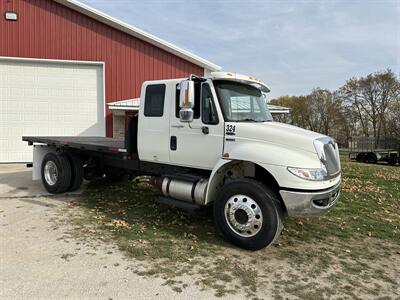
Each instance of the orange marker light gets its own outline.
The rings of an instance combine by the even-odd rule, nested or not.
[[[224,153],[223,156],[225,158],[229,158],[229,153]]]
[[[185,107],[188,106],[189,102],[189,89],[187,89],[185,90],[184,99],[184,105]]]

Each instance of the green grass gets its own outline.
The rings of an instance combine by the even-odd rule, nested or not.
[[[384,240],[389,240],[400,245],[400,222],[399,218],[400,204],[400,168],[381,165],[368,165],[352,163],[343,163],[343,176],[341,197],[337,206],[327,215],[316,219],[294,220],[287,220],[285,234],[293,238],[308,241],[330,237],[336,237],[342,240],[353,239],[361,239],[369,237],[373,237]]]
[[[277,244],[268,249],[257,252],[247,252],[227,244],[218,237],[215,231],[210,207],[189,213],[154,202],[160,194],[145,183],[130,183],[119,185],[111,185],[102,180],[92,182],[77,203],[80,213],[74,215],[71,222],[74,226],[73,237],[94,238],[114,243],[129,257],[142,263],[142,270],[134,271],[140,275],[164,278],[166,284],[178,293],[188,286],[181,278],[192,276],[201,289],[214,289],[216,297],[239,293],[255,298],[268,287],[275,298],[282,295],[313,299],[319,296],[329,298],[333,295],[350,298],[372,296],[376,285],[385,286],[389,296],[396,292],[396,282],[394,276],[400,276],[399,272],[393,271],[390,264],[392,257],[399,254],[400,240],[400,168],[382,165],[367,165],[347,162],[346,157],[342,157],[343,179],[343,188],[340,201],[336,207],[323,217],[306,219],[286,219],[284,231]],[[316,290],[310,282],[325,279]]]

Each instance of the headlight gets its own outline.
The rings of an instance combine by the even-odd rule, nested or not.
[[[289,172],[298,177],[306,180],[317,181],[322,181],[326,179],[327,175],[327,171],[324,165],[324,164],[321,163],[321,167],[319,168],[303,168],[289,167],[287,168]]]

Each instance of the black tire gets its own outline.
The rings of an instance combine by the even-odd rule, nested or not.
[[[378,160],[376,154],[374,153],[369,153],[366,158],[365,162],[367,163],[376,164]]]
[[[70,186],[68,189],[70,192],[78,190],[82,184],[84,175],[83,163],[81,157],[77,155],[72,153],[68,153],[68,156],[71,166],[72,177]]]
[[[41,169],[41,175],[42,181],[44,186],[48,192],[54,194],[58,194],[66,192],[69,188],[71,183],[71,165],[68,158],[66,154],[62,153],[61,154],[53,153],[49,153],[45,155],[45,156],[42,162]],[[51,164],[56,170],[57,176],[55,177],[53,182],[48,182],[46,179],[45,173],[49,174],[49,172],[45,171],[46,165],[50,166]]]
[[[356,157],[356,161],[359,162],[365,163],[364,162],[366,161],[366,157],[365,153],[358,153]]]
[[[224,239],[233,244],[248,250],[259,250],[272,244],[279,236],[283,227],[283,215],[279,200],[275,193],[270,189],[261,183],[253,179],[243,178],[245,179],[236,180],[229,183],[222,187],[214,204],[214,219],[217,229]],[[226,204],[230,208],[228,201],[236,200],[235,195],[242,195],[246,196],[253,202],[258,205],[262,215],[262,222],[261,227],[257,233],[252,236],[245,237],[234,231],[229,223],[229,216],[225,212]],[[259,225],[254,225],[254,228],[259,228]]]

